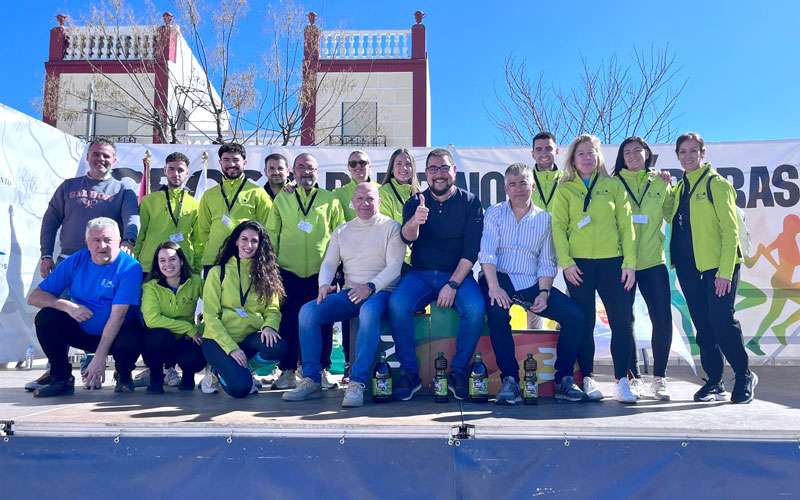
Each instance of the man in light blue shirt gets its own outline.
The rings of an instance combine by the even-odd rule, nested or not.
[[[555,252],[552,239],[550,214],[534,205],[531,200],[532,176],[530,167],[520,163],[510,165],[505,172],[505,188],[508,200],[492,206],[486,211],[478,259],[482,267],[481,287],[486,299],[486,309],[491,340],[502,379],[502,387],[497,396],[497,404],[514,404],[522,401],[519,385],[519,365],[515,356],[515,348],[511,330],[509,308],[514,302],[541,316],[555,320],[561,325],[555,366],[556,398],[571,401],[580,401],[587,398],[573,381],[572,370],[580,345],[581,312],[567,296],[551,286],[557,271]]]
[[[87,248],[78,251],[63,261],[29,296],[28,304],[41,308],[35,319],[37,337],[50,364],[50,373],[45,385],[33,391],[35,397],[49,397],[74,393],[74,381],[67,355],[70,346],[96,354],[82,372],[84,386],[89,389],[99,389],[104,381],[106,356],[110,354],[114,356],[117,373],[115,392],[133,392],[132,370],[140,353],[141,329],[138,311],[141,293],[142,269],[136,259],[119,250],[121,241],[119,227],[113,219],[101,217],[88,221],[85,234]],[[59,297],[65,290],[69,291],[69,300]]]

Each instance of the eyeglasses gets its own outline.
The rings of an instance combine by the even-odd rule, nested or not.
[[[443,165],[430,165],[426,167],[426,171],[431,174],[441,173],[445,173],[449,172],[452,167],[451,165],[445,165],[447,164]]]
[[[365,160],[352,160],[348,161],[348,166],[352,168],[354,168],[358,166],[364,167],[369,164],[369,161]]]

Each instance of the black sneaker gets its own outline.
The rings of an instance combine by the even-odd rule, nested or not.
[[[448,389],[455,399],[459,400],[463,400],[467,399],[468,393],[468,384],[466,376],[458,376],[452,372],[448,374]]]
[[[404,373],[398,377],[392,391],[392,398],[397,401],[406,401],[411,400],[418,391],[422,388],[421,381],[417,373],[409,375]]]
[[[344,368],[343,377],[342,375],[341,383],[342,385],[346,385],[349,383],[350,379],[351,363],[345,363]]]
[[[118,374],[118,372],[115,372],[114,376],[115,384],[114,393],[130,393],[134,392],[135,388],[134,381],[129,374],[124,381]],[[154,385],[150,384],[147,389]],[[162,392],[163,390],[163,383],[162,385]]]
[[[723,382],[720,381],[716,382],[711,382],[710,380],[704,379],[706,382],[694,395],[694,401],[700,402],[719,401],[723,401],[728,396],[724,386]]]
[[[24,386],[25,390],[29,392],[33,392],[37,389],[41,388],[50,384],[55,381],[50,375],[49,369],[35,380],[28,383]]]
[[[731,403],[738,404],[743,404],[750,403],[754,398],[754,391],[759,379],[755,373],[749,370],[747,373],[741,376],[736,376],[734,387],[731,396]]]
[[[33,396],[39,398],[60,396],[63,395],[70,395],[74,394],[74,377],[70,376],[67,380],[54,380],[49,384],[33,391]]]

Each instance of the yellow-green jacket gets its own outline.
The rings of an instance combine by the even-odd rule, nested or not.
[[[739,245],[738,232],[738,222],[735,191],[731,183],[717,173],[708,162],[696,170],[685,174],[694,190],[690,202],[690,222],[694,255],[698,271],[702,272],[712,269],[718,268],[716,276],[730,280],[735,266],[741,260],[737,251]],[[673,191],[673,206],[668,220],[672,221],[678,209],[680,197],[685,185],[683,178]],[[707,196],[707,178],[711,176],[712,205]],[[696,182],[702,177],[700,184],[694,189]],[[703,172],[708,171],[707,175],[703,178]]]
[[[234,257],[228,260],[224,279],[220,284],[220,266],[214,266],[208,273],[203,290],[204,338],[215,340],[225,352],[229,353],[239,348],[238,344],[250,334],[269,326],[278,332],[281,317],[279,300],[277,296],[260,299],[253,289],[247,296],[244,306],[242,308],[240,296],[240,278],[237,262],[241,264],[241,291],[245,293],[250,283],[250,273],[251,259],[238,259]],[[244,309],[246,317],[240,315],[237,309]]]
[[[247,220],[255,220],[264,225],[266,221],[273,203],[262,187],[243,177],[236,179],[224,178],[221,184],[215,186],[205,192],[200,200],[197,232],[196,247],[195,251],[202,254],[202,265],[213,265],[224,241],[238,224]],[[242,182],[246,182],[229,212],[221,192],[222,188],[231,203]],[[223,218],[226,214],[232,220],[228,226],[223,223]]]
[[[572,180],[559,183],[551,207],[553,239],[559,266],[565,268],[575,265],[574,258],[597,259],[623,256],[622,268],[636,269],[636,248],[630,203],[624,188],[617,178],[604,176],[599,177],[593,191],[587,213],[583,212],[584,198],[588,191],[580,177],[576,175]],[[587,216],[591,217],[591,222],[585,225],[580,222]]]
[[[166,284],[154,279],[147,281],[142,288],[142,297],[141,310],[146,326],[151,329],[161,328],[169,330],[176,335],[194,336],[198,329],[194,319],[197,303],[203,287],[201,278],[197,275],[193,275],[180,285],[175,293]]]
[[[382,185],[379,190],[380,202],[379,210],[381,214],[386,215],[402,225],[403,223],[403,207],[406,201],[411,197],[412,191],[412,184],[400,184],[393,177],[389,182]],[[396,196],[399,195],[400,199]]]
[[[642,270],[665,263],[663,222],[668,221],[672,208],[672,201],[671,186],[665,182],[656,173],[643,170],[635,172],[623,168],[619,173],[620,178],[625,181],[635,197],[635,201],[629,194],[628,199],[631,205],[633,216],[632,215],[637,250],[636,261],[636,270]],[[641,206],[637,205],[637,201],[641,201]]]
[[[534,205],[541,209],[548,211],[552,210],[553,201],[555,200],[555,194],[553,190],[557,187],[562,171],[554,169],[549,171],[537,171],[534,166],[535,176],[532,175],[533,182],[536,184],[537,180],[545,197],[544,201],[538,189],[534,184],[531,197]],[[549,204],[544,202],[549,200]]]
[[[149,194],[143,198],[140,207],[140,218],[141,224],[137,240],[134,249],[134,253],[145,272],[150,272],[156,248],[162,243],[170,240],[171,235],[179,233],[182,237],[182,241],[177,241],[194,271],[198,273],[201,266],[201,256],[195,253],[196,226],[199,206],[197,200],[185,190],[177,188],[167,190],[165,186],[161,190]],[[170,202],[174,216],[179,220],[176,228],[168,208],[165,193],[170,197]],[[181,193],[185,193],[183,197],[181,203]]]
[[[281,192],[276,197],[267,221],[266,228],[277,257],[279,266],[301,277],[308,277],[318,273],[333,230],[339,225],[345,222],[341,206],[331,191],[315,187],[308,193],[302,188],[295,189],[294,193]],[[313,203],[310,207],[307,216],[303,215],[297,198],[298,196],[304,210],[313,197]],[[305,229],[299,227],[302,222]]]
[[[339,202],[344,214],[345,221],[353,220],[357,215],[352,205],[352,196],[358,184],[355,180],[351,180],[350,182],[332,191],[335,197]],[[372,183],[378,190],[381,186],[374,182],[368,180],[367,182]]]

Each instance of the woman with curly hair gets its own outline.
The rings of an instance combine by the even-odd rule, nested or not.
[[[203,289],[204,341],[202,345],[203,353],[219,379],[222,387],[230,396],[240,398],[254,392],[255,386],[248,364],[249,357],[259,356],[263,360],[280,360],[286,353],[286,343],[277,332],[281,319],[280,302],[285,296],[274,251],[263,226],[255,221],[245,221],[238,225],[224,243],[216,264],[209,272]]]

